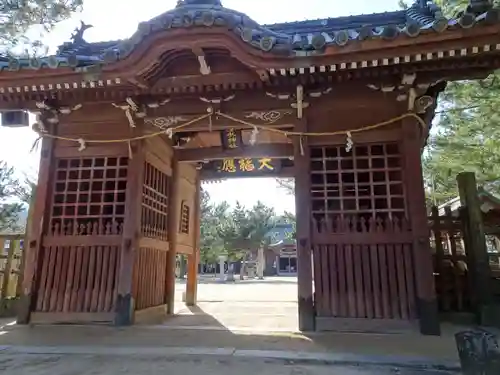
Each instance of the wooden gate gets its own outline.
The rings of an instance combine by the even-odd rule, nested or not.
[[[47,224],[44,228],[41,247],[38,255],[35,286],[36,291],[31,322],[95,321],[112,322],[114,317],[125,207],[128,167],[128,157],[92,157],[56,158],[51,182],[50,203],[50,212],[45,212],[44,217]]]
[[[343,146],[312,147],[310,152],[312,225],[311,230],[314,277],[314,296],[316,315],[316,326],[318,330],[333,329],[360,330],[364,331],[400,329],[410,327],[417,317],[416,309],[413,240],[407,217],[407,212],[401,153],[397,143],[358,145],[348,152]]]

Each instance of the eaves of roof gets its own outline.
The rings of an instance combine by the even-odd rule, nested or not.
[[[303,56],[307,54],[321,54],[328,46],[335,45],[340,47],[371,39],[382,39],[389,43],[401,36],[417,38],[419,34],[432,32],[439,33],[449,28],[466,28],[500,22],[500,10],[491,9],[481,14],[464,13],[459,19],[445,19],[439,8],[431,3],[423,7],[417,3],[405,10],[391,12],[266,25],[260,25],[244,14],[218,5],[195,4],[180,4],[174,9],[139,25],[138,31],[129,39],[94,43],[87,43],[83,38],[82,32],[71,42],[63,44],[56,55],[40,58],[22,58],[0,57],[0,70],[16,71],[25,68],[37,70],[44,67],[55,68],[62,67],[81,68],[115,62],[126,58],[148,35],[169,29],[218,27],[228,29],[238,35],[245,43],[263,52],[280,56]]]

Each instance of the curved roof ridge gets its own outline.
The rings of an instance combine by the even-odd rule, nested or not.
[[[350,15],[346,16],[334,17],[320,18],[308,20],[294,21],[284,22],[269,24],[264,24],[261,26],[270,29],[280,29],[289,27],[294,26],[306,26],[318,23],[317,26],[328,27],[331,23],[335,23],[343,21],[350,21],[356,18],[366,18],[367,20],[379,17],[402,16],[404,17],[406,10],[398,10],[396,11],[391,11],[374,13],[360,14]]]
[[[90,26],[82,23],[82,27],[73,33],[72,40],[60,46],[56,55],[39,58],[9,58],[0,59],[0,69],[16,70],[22,68],[38,69],[47,66],[51,68],[66,67],[77,68],[111,63],[124,59],[151,34],[170,29],[191,29],[214,28],[224,29],[234,34],[251,47],[267,53],[283,56],[301,56],[322,54],[329,46],[343,47],[352,43],[373,39],[382,39],[389,43],[400,36],[414,38],[423,33],[435,32],[440,33],[447,29],[468,28],[478,24],[490,24],[500,22],[500,8],[491,9],[477,16],[469,14],[463,19],[445,19],[441,10],[433,1],[417,0],[406,9],[369,14],[361,14],[338,17],[261,25],[247,15],[220,5],[220,1],[200,0],[185,0],[178,3],[177,7],[139,24],[137,31],[127,39],[92,43],[88,43],[83,37],[83,33]]]

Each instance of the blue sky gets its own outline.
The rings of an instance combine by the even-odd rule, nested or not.
[[[76,15],[70,20],[63,22],[48,36],[44,39],[53,52],[58,45],[69,40],[71,33],[81,20],[95,27],[86,32],[85,37],[90,42],[127,38],[136,31],[138,23],[152,18],[174,7],[178,0],[142,0],[138,2],[119,0],[84,0],[84,11]],[[259,23],[272,23],[363,14],[397,10],[398,0],[293,0],[222,0],[224,6],[247,14]],[[232,205],[238,200],[246,206],[251,206],[259,199],[270,206],[274,206],[277,212],[289,211],[295,212],[294,198],[285,194],[276,184],[273,179],[246,179],[230,180],[217,184],[204,185],[214,201],[226,200]],[[29,152],[37,136],[29,129],[10,129],[0,127],[0,160],[4,160],[17,169],[19,173],[36,174],[39,155],[37,151]]]

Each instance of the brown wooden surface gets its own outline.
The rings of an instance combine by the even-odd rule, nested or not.
[[[321,133],[354,130],[393,118],[408,110],[397,98],[410,87],[400,87],[402,75],[417,72],[416,84],[427,84],[442,80],[484,76],[500,65],[495,53],[438,60],[353,69],[292,75],[282,74],[280,68],[306,69],[316,66],[375,60],[497,44],[499,24],[465,29],[452,27],[442,33],[428,32],[413,40],[402,37],[390,42],[376,38],[343,46],[327,46],[325,53],[303,58],[269,54],[249,46],[231,31],[223,28],[183,28],[153,33],[138,44],[128,58],[104,66],[98,80],[114,82],[114,86],[23,92],[23,88],[65,82],[81,82],[81,74],[69,68],[9,71],[0,74],[0,87],[20,87],[0,94],[2,108],[28,108],[54,94],[58,105],[84,104],[82,109],[61,116],[57,129],[50,127],[51,134],[74,138],[57,140],[44,138],[32,228],[26,247],[26,276],[21,291],[36,303],[24,303],[18,321],[28,323],[30,311],[35,311],[35,318],[50,321],[106,321],[114,310],[122,324],[132,323],[129,314],[135,298],[136,310],[167,307],[167,313],[173,313],[176,253],[189,255],[187,301],[194,304],[199,244],[199,178],[218,178],[212,173],[198,170],[188,162],[242,156],[294,157],[293,175],[296,180],[299,328],[313,331],[317,313],[319,325],[357,323],[368,328],[374,320],[396,326],[414,323],[418,310],[421,323],[432,321],[432,304],[435,299],[420,160],[420,146],[428,129],[421,132],[413,119],[374,130],[353,133],[353,150],[345,150],[346,134],[286,138],[279,130],[311,131]],[[443,230],[453,237],[454,223],[448,220],[449,227],[434,228],[439,276],[444,279],[446,259],[453,264],[451,283],[441,280],[437,290],[445,296],[439,303],[449,309],[466,310],[467,300],[454,266],[462,257],[453,240],[446,255],[441,245]],[[165,130],[165,124],[180,125],[208,111],[215,115],[183,128],[170,139],[166,133],[146,140],[127,142],[128,138]],[[231,127],[241,130],[245,148],[222,152],[219,131]],[[123,104],[128,97],[147,109],[143,118],[133,113],[134,124],[130,125],[124,111],[112,104]],[[211,75],[201,75],[194,51],[203,49],[214,70]],[[299,120],[295,95],[298,84],[304,87],[304,101],[310,105]],[[267,127],[275,132],[261,131],[256,147],[248,146],[253,124]],[[84,150],[78,150],[80,137],[86,140]],[[277,69],[277,75],[264,74],[265,69]],[[228,114],[247,123],[230,120],[222,115]],[[170,101],[154,108],[153,102],[163,102],[167,97]],[[290,176],[290,170],[283,169],[279,176]],[[394,90],[380,90],[381,85],[390,85]],[[421,331],[436,333],[435,326]]]
[[[227,150],[221,150],[220,146],[215,147],[179,150],[178,155],[179,161],[184,162],[191,162],[209,160],[214,160],[228,158],[239,158],[243,157],[247,158],[268,157],[272,158],[289,157],[293,155],[293,146],[290,144],[263,144],[252,147],[239,148]]]
[[[51,189],[51,176],[55,168],[53,156],[54,146],[54,140],[50,138],[44,138],[42,141],[40,164],[36,192],[36,199],[33,206],[32,218],[33,222],[32,231],[29,233],[30,237],[25,239],[26,258],[24,272],[22,294],[24,302],[21,305],[18,311],[18,322],[26,324],[29,322],[31,312],[36,299],[41,297],[35,294],[39,286],[41,267],[44,258],[41,256],[43,236],[49,226],[47,213],[51,207],[49,202],[49,198]],[[53,126],[48,130],[55,132],[57,127]]]
[[[366,237],[363,245],[337,241],[335,234],[320,236],[321,232],[329,229],[314,222],[313,241],[314,239],[313,256],[315,260],[315,269],[319,266],[320,270],[315,273],[315,286],[318,316],[323,317],[381,319],[414,319],[417,315],[414,302],[415,294],[413,289],[415,282],[412,271],[414,266],[411,251],[411,233],[397,221],[385,221],[383,228],[371,219],[364,230],[373,233],[372,237]],[[359,231],[355,221],[347,219],[339,223],[345,232],[346,237],[356,237],[365,233]],[[387,237],[398,237],[402,242],[384,241]]]
[[[64,313],[83,313],[114,312],[117,288],[118,272],[118,263],[120,247],[99,246],[81,247],[52,246],[43,248],[44,259],[41,271],[40,284],[36,306],[34,311],[39,312]]]
[[[397,143],[388,141],[383,143],[355,143],[352,150],[346,150],[345,145],[312,146],[310,151],[311,187],[309,200],[312,204],[312,235],[314,266],[315,302],[321,325],[337,325],[343,319],[350,321],[359,320],[360,326],[370,326],[369,320],[376,318],[379,322],[400,321],[409,324],[417,317],[414,286],[415,286],[412,236],[406,214],[407,197],[403,169],[403,152]]]
[[[170,249],[167,254],[167,258],[165,270],[166,275],[165,280],[165,287],[164,302],[167,307],[167,314],[172,315],[174,312],[175,290],[175,279],[176,257],[179,229],[177,216],[180,209],[179,195],[180,185],[180,163],[177,161],[175,153],[171,161],[172,169],[172,174],[169,192],[170,200],[169,198],[168,229],[168,237],[170,240]]]
[[[309,169],[309,149],[307,137],[294,137],[294,144],[295,195],[297,221],[296,225],[297,255],[298,289],[299,313],[299,329],[305,331],[311,331],[315,330],[315,298],[313,295],[313,268],[315,277],[318,271],[318,265],[314,258],[314,268],[312,264],[312,250],[310,222],[308,219],[311,214],[311,207],[309,199],[310,186]],[[307,119],[303,118],[301,121],[297,121],[294,130],[302,132],[306,132],[308,129]]]
[[[0,271],[2,275],[2,280],[0,292],[0,301],[1,301],[8,297],[9,288],[9,284],[11,280],[11,273],[14,260],[15,251],[16,245],[15,241],[11,240],[8,245],[6,257],[3,269]],[[0,254],[3,255],[4,244],[2,240],[0,243]]]
[[[444,216],[439,216],[437,207],[432,208],[429,224],[431,231],[431,243],[433,251],[435,286],[436,284],[436,293],[438,300],[438,306],[441,313],[457,313],[472,312],[473,308],[473,294],[469,287],[468,266],[468,262],[463,237],[464,233],[463,228],[463,220],[460,218],[453,217],[451,211],[447,209]]]
[[[486,244],[485,232],[481,207],[478,196],[478,189],[474,172],[462,172],[457,177],[457,181],[461,204],[466,218],[464,228],[466,249],[469,254],[468,259],[470,260],[468,269],[471,279],[474,292],[475,311],[479,323],[486,326],[496,326],[499,319],[495,306],[493,290],[492,275],[490,261]]]
[[[139,200],[141,207],[139,226],[138,250],[135,255],[132,285],[132,293],[135,303],[135,311],[143,310],[163,305],[165,300],[167,273],[167,261],[172,248],[169,242],[168,224],[170,219],[170,191],[172,182],[171,153],[168,145],[158,138],[146,140],[144,151],[145,157],[142,161],[142,178],[131,183],[138,185],[141,192]]]
[[[427,219],[424,185],[422,173],[421,159],[422,129],[414,119],[404,119],[403,124],[404,140],[403,144],[404,150],[404,166],[407,173],[405,183],[408,195],[408,212],[412,234],[413,247],[415,263],[414,267],[416,292],[419,314],[421,332],[427,334],[440,334],[438,314],[438,306],[435,293],[432,258],[429,242],[429,231]]]
[[[195,184],[196,185],[195,194],[193,218],[193,230],[192,235],[194,238],[193,248],[192,253],[187,256],[187,271],[186,294],[185,302],[188,306],[192,306],[196,305],[197,299],[198,268],[200,257],[200,237],[201,233],[200,231],[201,209],[201,180],[198,172]]]

